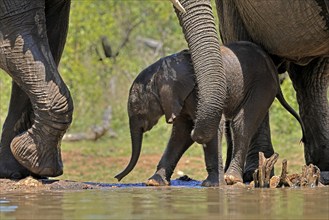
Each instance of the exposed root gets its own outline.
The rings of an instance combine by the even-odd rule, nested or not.
[[[282,168],[280,176],[274,176],[270,179],[270,174],[278,158],[278,154],[273,154],[270,158],[266,159],[261,151],[259,154],[259,168],[255,171],[253,175],[254,183],[252,184],[256,188],[270,188],[293,187],[315,187],[320,185],[319,181],[320,177],[320,169],[316,166],[312,164],[303,166],[301,174],[292,174],[288,175],[287,164],[287,160],[284,159],[282,163]]]

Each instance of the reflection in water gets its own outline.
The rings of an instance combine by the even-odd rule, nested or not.
[[[14,212],[17,208],[19,206],[13,206],[7,205],[5,204],[10,202],[7,200],[1,200],[0,198],[0,213],[5,212]]]
[[[306,189],[239,189],[227,188],[223,189],[213,188],[194,188],[174,187],[152,188],[140,187],[138,188],[107,188],[103,190],[69,191],[47,191],[31,193],[0,192],[0,219],[114,219],[217,219],[221,218],[228,219],[281,219],[329,219],[329,187]]]

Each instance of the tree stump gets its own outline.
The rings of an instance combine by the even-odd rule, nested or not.
[[[269,158],[265,158],[264,154],[263,152],[259,152],[259,165],[258,169],[256,169],[253,175],[254,183],[254,187],[257,188],[269,188],[270,186],[271,173],[277,160],[278,160],[279,154],[275,153]]]
[[[288,175],[287,162],[286,158],[282,162],[281,176],[274,176],[270,179],[271,172],[274,166],[277,161],[279,155],[275,152],[270,158],[266,158],[262,152],[259,152],[259,167],[255,171],[253,175],[254,182],[253,184],[255,188],[270,188],[293,187],[315,187],[321,185],[319,182],[320,178],[320,169],[316,166],[312,164],[303,166],[301,174],[292,174]]]

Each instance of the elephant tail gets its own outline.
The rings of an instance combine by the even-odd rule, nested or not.
[[[302,131],[302,137],[301,142],[305,144],[307,140],[306,141],[305,134],[305,128],[303,123],[300,117],[296,111],[288,104],[283,95],[282,91],[279,85],[279,90],[276,96],[276,97],[282,106],[291,114],[295,117],[295,118],[300,124]]]
[[[115,177],[118,181],[122,181],[120,180],[122,179],[131,172],[137,163],[140,153],[140,149],[137,149],[137,153],[136,150],[132,155],[128,165],[127,165],[125,169],[115,176]]]
[[[132,143],[132,154],[129,162],[125,169],[114,177],[118,179],[118,181],[119,181],[131,172],[135,166],[139,158],[141,150],[142,144],[143,135],[143,131],[140,127],[136,126],[136,122],[134,122],[130,121],[130,127]]]

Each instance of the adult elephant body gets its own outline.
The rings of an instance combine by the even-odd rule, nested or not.
[[[217,0],[217,7],[220,18],[220,30],[223,42],[228,42],[235,41],[244,38],[256,42],[267,50],[269,53],[301,65],[307,65],[314,57],[329,56],[329,14],[328,9],[329,5],[329,1],[314,0],[300,1],[288,0],[276,1],[278,0],[259,1],[245,0],[247,1]]]
[[[221,38],[224,43],[227,43],[239,40],[246,40],[254,42],[263,47],[271,56],[281,71],[288,71],[296,91],[300,114],[306,128],[305,158],[307,164],[313,163],[320,168],[322,177],[321,181],[327,184],[329,183],[329,110],[327,95],[327,91],[329,79],[329,0],[309,0],[305,1],[285,0],[276,0],[258,1],[246,0],[242,1],[236,0],[216,0]],[[252,149],[249,156],[249,170],[253,170],[257,167],[257,163],[252,163],[253,158],[257,158],[257,152],[262,149],[270,153],[272,147],[270,141],[268,128],[266,132],[260,132],[258,138],[255,138]],[[268,127],[268,121],[263,121],[264,127]]]

